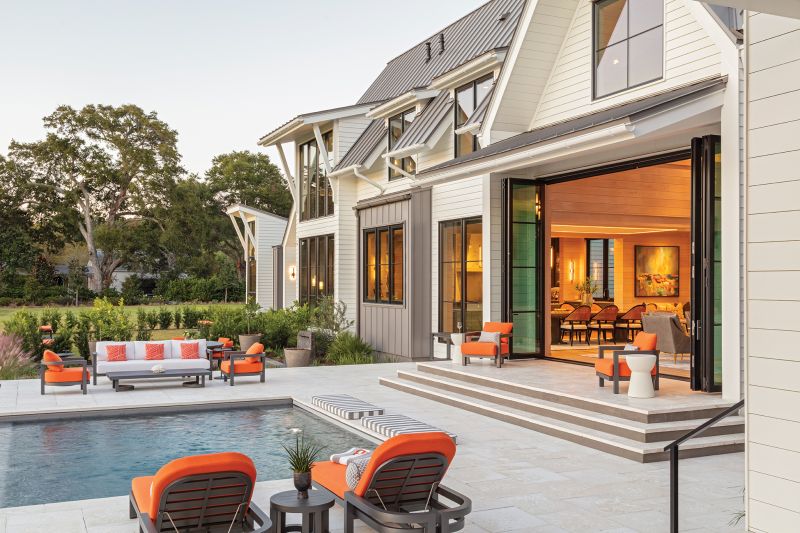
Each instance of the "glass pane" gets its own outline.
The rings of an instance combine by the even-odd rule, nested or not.
[[[378,246],[379,268],[379,299],[382,301],[389,301],[389,231],[384,229],[378,231]]]
[[[318,273],[317,286],[318,294],[321,296],[326,294],[327,285],[326,281],[327,271],[327,240],[325,237],[321,237],[317,239],[318,241]]]
[[[538,343],[539,335],[537,330],[538,318],[538,313],[514,313],[513,318],[513,353],[535,353],[540,351],[539,342]]]
[[[594,282],[597,288],[592,295],[596,298],[602,298],[604,294],[604,288],[603,284],[605,263],[604,246],[604,241],[601,239],[587,239],[588,266],[587,276]]]
[[[485,98],[488,94],[494,82],[493,77],[489,77],[476,83],[475,97],[476,106],[480,104]]]
[[[474,152],[474,135],[470,133],[464,133],[456,136],[456,157]]]
[[[629,59],[629,85],[633,86],[662,77],[663,57],[663,27],[659,27],[637,36],[630,39],[629,44],[630,48]]]
[[[456,94],[456,127],[463,125],[475,109],[474,98],[474,89],[472,85],[458,90]]]
[[[307,284],[308,268],[308,243],[307,239],[301,239],[299,243],[299,265],[300,263],[298,281],[300,292],[300,301],[305,304],[308,300],[308,288]]]
[[[663,24],[664,4],[663,0],[629,0],[629,35],[633,36]]]
[[[442,329],[445,332],[454,332],[458,331],[457,324],[459,320],[455,313],[460,314],[460,307],[457,311],[452,302],[446,301],[441,303]]]
[[[714,241],[713,260],[714,268],[713,272],[714,278],[714,300],[713,304],[714,338],[713,369],[714,384],[718,386],[722,384],[722,302],[723,298],[722,287],[721,234],[722,230],[721,223],[721,183],[722,179],[721,168],[721,144],[717,141],[714,146],[714,203],[714,222],[713,237]]]
[[[536,236],[537,238],[538,225],[534,224],[523,224],[513,223],[512,248],[512,267],[522,266],[526,267],[537,266],[537,245]]]
[[[512,288],[513,312],[526,311],[534,311],[538,310],[538,304],[537,281],[538,269],[534,268],[512,268]]]
[[[329,235],[328,240],[328,263],[327,282],[326,295],[334,295],[334,237]]]
[[[403,114],[403,131],[405,131],[415,119],[417,114],[415,109],[407,111]]]
[[[312,237],[309,241],[309,277],[310,275],[309,284],[309,297],[312,302],[315,303],[317,299],[316,297],[318,294],[317,290],[318,270],[317,245],[317,239]]]
[[[458,296],[461,292],[460,287],[460,269],[458,269],[456,263],[445,263],[441,265],[442,275],[442,285],[441,289],[442,299],[445,302],[453,302],[459,300]]]
[[[527,184],[516,183],[512,185],[512,221],[517,222],[537,222],[537,212],[538,186]]]
[[[402,135],[403,129],[403,120],[401,115],[397,115],[389,120],[389,148],[393,147]]]
[[[627,54],[628,42],[624,41],[597,52],[596,64],[595,87],[596,96],[601,96],[622,90],[628,86],[627,79]]]
[[[482,225],[481,221],[470,221],[466,223],[466,262],[475,264],[475,268],[482,268]]]
[[[628,37],[628,4],[628,0],[608,0],[596,3],[596,49],[601,50]]]
[[[412,174],[416,172],[416,163],[412,157],[407,157],[403,159],[403,167],[408,173],[412,173]]]
[[[608,298],[613,301],[615,296],[614,287],[614,264],[615,260],[614,251],[614,239],[610,239],[608,242],[608,256],[606,259],[608,275],[607,286]]]
[[[309,217],[310,209],[308,189],[309,191],[309,174],[308,170],[310,165],[309,158],[309,148],[308,143],[302,146],[301,154],[302,154],[301,160],[303,164],[301,168],[302,175],[301,180],[301,219],[306,221]]]
[[[402,228],[395,228],[392,233],[392,240],[393,244],[392,257],[393,262],[392,267],[393,288],[392,295],[392,301],[397,302],[403,302],[404,283],[404,275],[403,230]]]
[[[318,189],[319,161],[319,156],[316,144],[311,143],[309,150],[311,164],[309,170],[309,201],[310,205],[309,216],[311,218],[315,218],[318,216],[317,211]]]
[[[537,322],[541,296],[539,281],[539,235],[541,208],[539,192],[540,187],[532,183],[512,182],[510,186],[510,236],[512,250],[511,269],[508,273],[509,293],[508,311],[514,324],[514,337],[512,348],[514,353],[532,353],[540,351]]]
[[[446,262],[449,261],[460,261],[462,248],[461,225],[461,221],[454,221],[441,224],[441,239],[442,245],[440,261]]]
[[[366,234],[365,254],[366,264],[366,300],[375,300],[376,296],[376,292],[375,283],[376,279],[375,274],[375,269],[377,257],[376,250],[376,235],[373,231]]]

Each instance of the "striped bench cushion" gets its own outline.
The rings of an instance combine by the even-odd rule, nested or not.
[[[347,420],[356,420],[365,416],[380,415],[384,414],[384,409],[358,399],[351,396],[342,394],[343,395],[324,395],[312,397],[312,404],[324,410]]]
[[[390,414],[388,415],[366,416],[361,419],[362,424],[364,427],[387,437],[392,437],[403,434],[430,432],[442,432],[447,433],[456,443],[458,437],[454,434],[400,414]]]

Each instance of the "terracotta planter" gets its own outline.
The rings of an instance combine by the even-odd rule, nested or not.
[[[312,485],[312,476],[311,472],[294,472],[293,475],[293,479],[294,485],[297,491],[297,499],[308,499],[308,491]]]
[[[310,365],[311,359],[311,350],[298,348],[285,348],[284,351],[286,366],[291,368],[296,367],[306,367]]]
[[[239,337],[240,351],[247,351],[251,346],[259,341],[261,337],[261,334],[240,334]]]

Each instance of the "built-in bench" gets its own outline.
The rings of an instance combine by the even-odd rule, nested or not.
[[[312,405],[337,416],[347,420],[358,420],[365,416],[384,415],[384,409],[346,394],[338,394],[336,395],[320,395],[312,397]]]

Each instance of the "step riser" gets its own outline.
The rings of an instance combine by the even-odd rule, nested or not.
[[[616,426],[574,415],[550,409],[544,406],[536,405],[512,398],[473,389],[469,387],[443,381],[429,379],[422,375],[398,371],[398,377],[405,380],[469,397],[562,421],[637,441],[647,443],[674,440],[683,436],[687,430],[671,430],[643,432],[630,428]],[[744,429],[742,424],[723,426],[715,426],[711,428],[704,434],[710,436],[743,433]]]
[[[661,452],[640,452],[627,448],[615,446],[611,443],[596,440],[588,436],[584,436],[539,423],[510,413],[506,413],[483,406],[465,402],[433,392],[426,391],[410,385],[385,378],[380,378],[380,384],[396,390],[411,394],[478,414],[486,416],[521,427],[562,439],[631,460],[639,462],[648,462],[663,461],[669,459],[668,454]],[[738,444],[724,444],[717,446],[710,446],[702,448],[687,450],[681,453],[681,457],[712,455],[734,451],[738,451]]]
[[[489,379],[477,375],[465,373],[439,366],[418,364],[416,369],[421,372],[512,393],[595,412],[641,423],[654,423],[673,422],[693,420],[703,420],[711,418],[724,411],[725,408],[709,408],[663,413],[640,413],[578,398],[558,394],[553,392],[537,390],[505,381]]]

